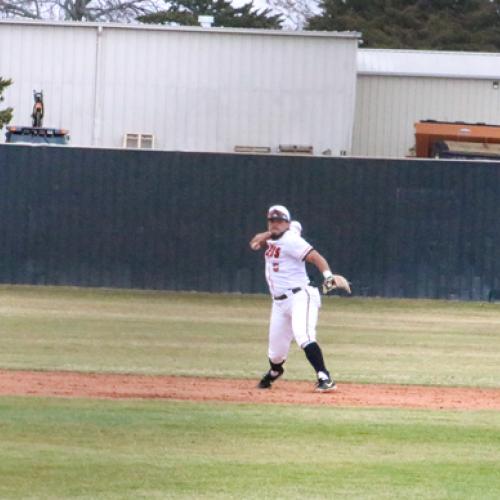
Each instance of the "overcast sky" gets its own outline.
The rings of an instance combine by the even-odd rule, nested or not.
[[[293,30],[302,29],[305,20],[303,15],[298,14],[302,11],[299,7],[298,12],[292,13],[288,16],[283,10],[277,10],[276,13],[282,15],[284,20],[282,27],[285,29],[291,29]],[[318,0],[308,0],[304,2],[299,2],[303,10],[304,5],[308,5],[313,14],[319,13]],[[269,8],[269,4],[264,0],[253,0],[253,6],[259,10],[266,8]],[[231,0],[231,2],[236,8],[251,0]]]
[[[253,5],[260,10],[260,9],[268,7],[265,0],[253,0]],[[242,5],[248,1],[242,0],[232,0],[232,2],[231,2],[234,6],[238,7]]]

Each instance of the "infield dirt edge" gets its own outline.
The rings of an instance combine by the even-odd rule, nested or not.
[[[409,385],[339,383],[336,392],[321,394],[314,392],[314,384],[310,382],[279,380],[270,390],[256,389],[256,380],[150,375],[88,373],[65,371],[44,371],[0,370],[0,395],[82,398],[123,399],[131,398],[200,401],[215,401],[239,403],[316,405],[344,407],[375,407],[462,410],[500,410],[500,389],[461,387],[436,387]]]

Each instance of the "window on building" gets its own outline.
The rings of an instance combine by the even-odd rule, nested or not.
[[[143,149],[154,149],[154,134],[129,133],[124,134],[123,146],[124,148]]]

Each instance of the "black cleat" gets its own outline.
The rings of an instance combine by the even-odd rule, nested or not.
[[[268,371],[262,378],[259,383],[258,382],[257,388],[262,389],[267,389],[271,387],[272,383],[278,379],[283,373],[284,372],[278,373],[278,374],[274,376]]]
[[[318,382],[316,386],[316,392],[326,392],[335,391],[336,389],[336,383],[333,379],[329,377],[328,379],[320,380],[318,380]]]

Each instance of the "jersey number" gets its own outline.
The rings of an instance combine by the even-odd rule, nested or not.
[[[268,257],[275,258],[279,258],[281,250],[281,247],[274,245],[270,244],[265,254]]]

